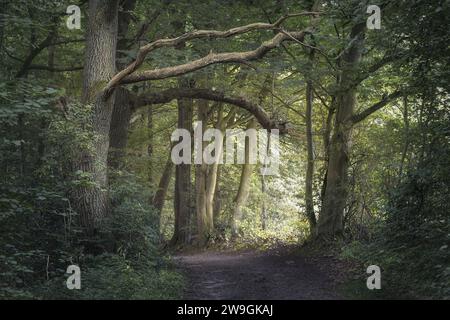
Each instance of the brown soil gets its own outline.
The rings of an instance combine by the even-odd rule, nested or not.
[[[323,270],[323,266],[319,267],[308,261],[301,255],[284,248],[262,252],[255,251],[233,252],[201,252],[177,255],[175,259],[189,281],[184,298],[194,300],[211,299],[223,300],[221,299],[241,300],[248,299],[275,300],[328,299],[341,299],[336,291],[334,283]]]

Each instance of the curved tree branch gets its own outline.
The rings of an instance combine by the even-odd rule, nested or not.
[[[265,42],[259,47],[251,51],[241,52],[219,53],[215,54],[211,53],[204,57],[185,64],[169,67],[144,71],[137,73],[131,74],[120,80],[120,84],[126,84],[150,80],[158,80],[178,76],[201,69],[213,64],[222,63],[240,63],[259,59],[269,52],[271,50],[279,46],[283,41],[292,40],[292,37],[302,41],[307,31],[302,31],[300,32],[291,32],[289,36],[283,33],[279,33],[270,40]],[[107,87],[106,90],[112,89],[116,84],[113,83],[114,78]]]
[[[105,88],[106,97],[117,86],[125,82],[121,81],[128,77],[142,65],[148,53],[156,49],[163,47],[175,46],[190,40],[204,38],[225,38],[249,32],[255,30],[271,30],[278,29],[285,20],[291,17],[306,15],[316,15],[320,12],[302,12],[299,13],[287,15],[279,19],[274,23],[271,24],[267,23],[254,23],[247,25],[230,29],[225,31],[207,30],[199,30],[184,34],[176,38],[168,39],[161,39],[148,44],[140,48],[134,62],[133,62],[113,77]]]
[[[138,97],[135,103],[135,108],[137,108],[152,104],[158,104],[167,103],[175,99],[185,98],[198,99],[227,103],[244,109],[253,115],[254,115],[263,128],[268,129],[279,129],[281,134],[287,133],[288,129],[286,123],[282,123],[270,118],[270,116],[266,113],[262,107],[247,100],[243,97],[229,96],[222,92],[216,90],[191,88],[187,89],[179,88],[173,88],[162,91],[146,93]]]

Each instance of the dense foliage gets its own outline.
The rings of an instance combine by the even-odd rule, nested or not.
[[[1,145],[2,181],[0,192],[1,223],[0,250],[0,298],[66,299],[70,298],[93,299],[168,299],[178,297],[182,281],[178,273],[173,270],[168,259],[162,256],[158,249],[159,235],[155,212],[148,204],[149,190],[142,189],[131,173],[117,173],[111,186],[112,215],[107,227],[94,238],[84,236],[68,196],[71,186],[86,183],[83,173],[70,171],[70,159],[78,148],[89,147],[91,136],[86,129],[85,108],[71,103],[66,114],[51,108],[58,92],[30,81],[2,83],[1,117],[2,139]],[[79,265],[82,271],[82,291],[71,291],[66,289],[66,268],[72,264]],[[115,247],[104,250],[113,240]]]
[[[360,273],[368,265],[379,265],[383,272],[383,293],[388,297],[427,298],[450,298],[450,217],[449,213],[450,103],[449,1],[426,0],[378,1],[382,11],[381,29],[366,29],[368,1],[294,1],[288,0],[216,1],[99,0],[81,1],[81,31],[66,28],[68,0],[1,1],[0,7],[0,299],[169,299],[182,297],[185,280],[169,258],[167,249],[204,248],[267,248],[311,242],[338,245],[343,257],[361,263]],[[192,131],[195,122],[200,120],[205,128],[234,129],[286,129],[280,140],[281,167],[275,176],[261,176],[262,164],[211,164],[173,165],[171,158],[171,134],[177,127]],[[143,54],[139,48],[158,39],[167,40],[145,55],[139,68],[110,88],[111,73],[94,69],[110,57],[110,68],[119,72]],[[82,271],[82,290],[66,290],[67,266],[78,265]],[[225,30],[258,22],[266,24],[219,37],[215,31],[206,37],[197,30]],[[95,38],[108,23],[114,26],[114,42]],[[244,54],[257,58],[227,60],[229,56]],[[105,53],[96,47],[112,43],[116,46]],[[101,19],[110,8],[115,19]],[[271,46],[271,42],[284,37],[284,42]],[[184,33],[188,40],[176,38]]]

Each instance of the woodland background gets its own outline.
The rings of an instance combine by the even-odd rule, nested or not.
[[[320,251],[330,247],[342,259],[382,266],[391,296],[414,298],[450,298],[450,230],[449,199],[450,171],[449,52],[449,0],[368,1],[249,0],[245,1],[125,0],[91,0],[76,3],[82,10],[81,30],[68,30],[66,8],[74,2],[61,0],[0,1],[0,299],[180,299],[185,282],[170,260],[170,251],[193,248],[268,248],[281,245],[317,244]],[[260,176],[260,165],[174,165],[170,159],[170,135],[176,127],[192,130],[193,121],[202,121],[205,128],[278,128],[282,131],[280,175]],[[76,263],[83,271],[83,290],[68,291],[65,286],[66,267]],[[376,3],[381,9],[381,29],[367,30],[367,5]]]

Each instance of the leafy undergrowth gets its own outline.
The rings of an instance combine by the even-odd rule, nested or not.
[[[444,265],[447,258],[444,248],[430,248],[424,249],[424,244],[417,246],[401,246],[391,247],[382,239],[373,239],[369,241],[348,241],[336,239],[329,242],[317,241],[307,242],[296,250],[334,280],[340,293],[347,299],[366,299],[370,300],[383,299],[449,299],[448,295],[449,285],[448,268]],[[378,265],[381,270],[381,289],[368,290],[366,282],[369,275],[366,268],[371,265]]]
[[[353,242],[343,248],[341,255],[344,259],[355,261],[364,267],[364,272],[368,265],[378,265],[381,269],[381,290],[372,290],[370,296],[380,297],[386,299],[450,299],[450,283],[449,276],[450,270],[448,266],[448,254],[445,245],[440,247],[432,244],[424,242],[421,244],[410,246],[405,245],[399,242],[396,246],[391,243],[387,244],[384,239],[376,239],[370,243]],[[365,281],[360,283],[364,285],[357,286],[355,282],[349,281],[347,284],[347,289],[355,294],[359,294],[365,287]],[[364,279],[368,277],[366,273],[360,273],[355,276]]]
[[[369,290],[366,285],[367,274],[365,273],[367,267],[363,261],[347,256],[345,252],[347,244],[343,239],[337,238],[331,241],[315,240],[305,242],[301,247],[297,248],[297,252],[303,256],[311,263],[315,265],[331,279],[334,281],[337,290],[344,299],[370,300],[381,299],[386,299],[393,298],[384,291],[380,290]]]
[[[37,290],[43,298],[50,299],[111,299],[115,300],[142,299],[175,299],[180,298],[180,288],[184,288],[184,281],[182,276],[169,264],[165,262],[158,265],[149,258],[145,258],[138,262],[129,261],[120,256],[116,255],[105,254],[103,255],[89,258],[85,265],[82,266],[82,281],[80,290],[67,290],[65,286],[66,279],[55,278],[42,290]]]

